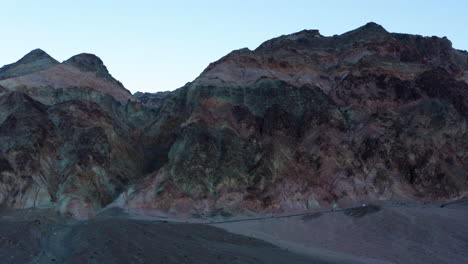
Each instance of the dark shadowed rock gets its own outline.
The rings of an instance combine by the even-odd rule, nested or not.
[[[149,106],[157,108],[161,106],[164,101],[164,99],[172,92],[168,91],[163,91],[165,92],[149,93],[136,92],[133,96],[138,99],[143,103]]]
[[[218,228],[206,225],[185,224],[139,221],[120,217],[112,218],[106,217],[85,221],[73,221],[62,217],[58,217],[52,212],[43,212],[42,216],[37,213],[29,217],[16,218],[17,221],[5,220],[0,220],[0,256],[4,264],[36,263],[40,264],[61,263],[65,264],[86,263],[116,264],[133,263],[137,264],[150,263],[164,263],[168,264],[189,263],[262,263],[267,264],[276,263],[307,264],[311,263],[324,264],[335,263],[321,257],[310,257],[291,252],[255,238],[232,234]]]

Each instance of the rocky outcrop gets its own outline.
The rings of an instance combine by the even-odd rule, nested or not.
[[[136,93],[132,95],[139,100],[139,101],[148,106],[152,106],[152,107],[156,108],[160,107],[163,103],[165,99],[171,92],[169,91],[163,91],[165,92],[149,93],[136,92]]]
[[[92,57],[102,65],[96,65],[97,71],[87,71],[67,63],[51,65],[47,68],[33,72],[27,72],[1,81],[6,87],[0,87],[0,160],[0,204],[7,207],[18,208],[41,207],[54,207],[79,217],[86,217],[92,212],[112,202],[130,183],[143,176],[145,165],[142,148],[137,143],[137,129],[154,117],[154,111],[137,102],[121,84],[116,81],[108,80],[98,74],[106,68],[97,57]],[[14,65],[19,69],[25,68],[24,63],[29,64],[35,56],[28,55]],[[132,100],[122,104],[124,96]],[[21,87],[10,85],[23,82]],[[29,54],[38,54],[37,50]],[[40,53],[44,57],[49,57],[44,53]]]
[[[107,68],[103,63],[101,59],[93,54],[83,53],[72,57],[63,63],[71,65],[85,72],[92,72],[96,74],[96,76],[103,78],[109,81],[117,84],[123,87],[121,83],[112,77],[112,75],[108,72]]]
[[[260,212],[277,212],[321,207],[340,206],[373,200],[406,199],[420,201],[435,201],[453,199],[467,195],[468,187],[467,70],[467,53],[453,49],[449,39],[390,33],[373,22],[362,27],[344,34],[330,37],[323,36],[316,30],[306,30],[267,41],[254,50],[237,50],[209,65],[197,79],[170,93],[137,93],[133,96],[111,76],[100,59],[88,54],[78,55],[67,61],[36,72],[27,73],[0,81],[0,107],[1,167],[0,202],[10,207],[56,206],[77,216],[85,216],[109,203],[130,208],[151,208],[170,212],[199,214],[245,210]]]
[[[466,195],[468,184],[467,164],[466,93],[468,89],[467,83],[459,80],[467,66],[466,53],[453,49],[448,39],[389,33],[380,25],[370,23],[362,27],[339,36],[325,37],[316,30],[307,30],[267,41],[254,50],[243,49],[235,51],[209,66],[196,80],[175,92],[173,97],[168,97],[162,106],[158,120],[149,127],[146,133],[153,138],[163,137],[166,143],[171,142],[167,162],[151,176],[122,195],[119,203],[130,207],[157,208],[175,212],[207,213],[214,210],[233,211],[243,209],[264,212],[274,212],[334,205],[342,206],[370,200],[405,199],[431,201],[456,198]],[[168,129],[174,132],[169,136]]]
[[[26,55],[21,59],[15,63],[3,66],[0,70],[0,80],[11,78],[36,72],[41,71],[56,65],[60,63],[47,54],[47,53],[40,49],[37,49],[32,51]]]
[[[131,94],[120,82],[116,80],[108,73],[107,69],[99,58],[91,54],[82,54],[74,56],[63,63],[59,63],[41,50],[34,50],[17,62],[3,67],[0,71],[0,85],[10,90],[25,92],[48,104],[52,103],[50,97],[51,90],[73,89],[76,94],[76,90],[85,90],[81,93],[87,94],[89,89],[104,94],[110,95],[120,102],[125,103],[129,100],[134,100]]]
[[[79,216],[87,216],[90,211],[98,209],[112,201],[129,183],[142,175],[141,167],[142,159],[138,146],[131,144],[134,140],[129,132],[130,128],[115,117],[112,116],[96,103],[82,100],[73,100],[48,106],[41,103],[23,93],[12,92],[1,97],[3,120],[0,129],[2,163],[0,200],[9,207],[21,208],[34,207],[55,206]]]

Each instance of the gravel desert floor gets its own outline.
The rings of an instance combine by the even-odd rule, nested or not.
[[[35,263],[164,263],[296,263],[331,263],[323,260],[290,252],[268,243],[252,238],[230,233],[221,229],[207,225],[178,223],[162,221],[148,221],[131,219],[123,217],[107,216],[85,221],[79,221],[41,212],[18,216],[2,218],[0,226],[0,263],[4,264]]]
[[[377,207],[373,206],[369,209],[359,208],[335,212],[316,213],[300,217],[291,217],[253,221],[245,221],[217,224],[228,231],[264,240],[291,251],[330,260],[337,263],[355,262],[360,263],[468,263],[468,201],[443,207],[432,205],[387,204]]]
[[[468,203],[453,204],[444,207],[400,204],[393,203],[345,210],[312,213],[300,216],[221,222],[215,220],[210,223],[187,223],[168,220],[138,219],[117,210],[108,210],[89,220],[80,221],[62,216],[50,211],[4,212],[0,220],[0,263],[285,263],[289,264],[300,263],[464,263],[468,257]]]

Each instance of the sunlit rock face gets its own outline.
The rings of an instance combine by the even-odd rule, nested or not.
[[[170,93],[130,93],[111,76],[100,59],[90,54],[79,54],[61,64],[41,53],[0,70],[0,176],[0,203],[10,207],[57,207],[78,217],[85,217],[111,203],[133,209],[156,209],[175,213],[204,214],[219,212],[227,214],[245,210],[260,212],[277,212],[354,204],[364,201],[398,199],[433,201],[452,199],[468,195],[468,132],[467,128],[468,90],[468,53],[453,49],[449,39],[390,33],[373,22],[362,27],[339,36],[325,37],[316,30],[306,30],[267,41],[254,50],[237,50],[213,63],[194,81]]]

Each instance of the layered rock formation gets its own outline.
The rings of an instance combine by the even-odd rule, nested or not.
[[[61,64],[38,52],[0,70],[2,91],[0,136],[2,144],[0,202],[10,207],[56,206],[77,216],[83,216],[110,203],[131,208],[153,208],[170,212],[199,214],[220,211],[252,210],[258,212],[272,212],[347,204],[370,200],[401,199],[435,201],[466,196],[468,189],[468,135],[467,124],[468,94],[468,54],[452,48],[449,39],[390,33],[373,22],[362,27],[339,36],[325,37],[316,30],[307,30],[269,40],[253,51],[245,49],[235,51],[209,66],[196,80],[171,93],[130,95],[109,73],[99,58],[88,54],[78,55]]]
[[[3,206],[17,208],[40,207],[56,207],[65,212],[69,212],[77,216],[88,216],[90,212],[99,209],[113,201],[115,197],[125,190],[128,184],[142,176],[145,165],[140,145],[136,144],[133,132],[155,114],[153,109],[142,110],[142,106],[119,82],[112,78],[100,59],[93,55],[80,54],[63,63],[58,63],[43,51],[35,50],[16,63],[2,68],[0,74],[11,77],[1,80],[3,88],[0,98],[0,172],[0,202]]]
[[[169,96],[161,108],[160,117],[144,132],[151,138],[163,138],[165,142],[174,142],[169,151],[167,164],[121,197],[129,207],[154,207],[168,210],[205,212],[220,209],[234,210],[241,208],[257,211],[277,211],[349,204],[376,199],[414,199],[430,201],[453,198],[466,195],[468,179],[466,114],[468,85],[464,80],[468,66],[466,53],[453,49],[448,39],[389,33],[374,22],[340,36],[324,37],[315,30],[307,30],[267,41],[254,50],[243,49],[235,51],[211,65],[195,80]]]
[[[163,91],[165,92],[150,93],[144,92],[146,93],[140,92],[136,92],[136,93],[132,95],[141,102],[147,106],[151,107],[159,108],[162,104],[167,96],[172,92],[168,91]]]

